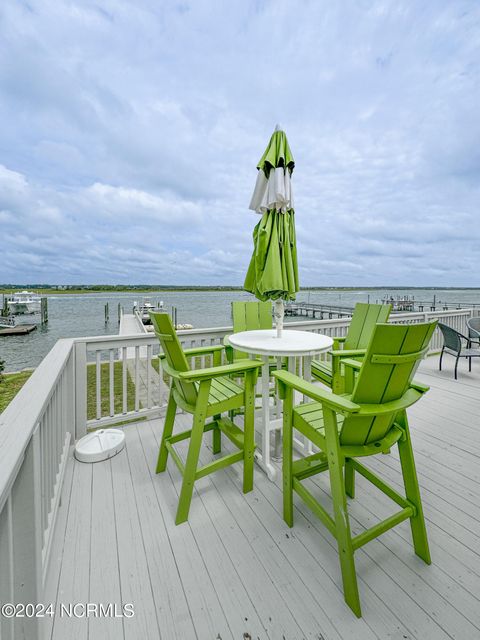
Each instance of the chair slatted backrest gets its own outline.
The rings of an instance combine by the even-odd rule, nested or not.
[[[387,323],[392,308],[390,304],[380,304],[356,303],[344,344],[344,349],[362,349],[367,348],[376,323]]]
[[[232,304],[233,328],[234,333],[250,330],[271,329],[273,325],[272,318],[272,306],[270,302],[259,302],[251,301],[247,302],[239,301],[234,301]],[[234,350],[234,359],[242,359],[247,357],[247,354]]]
[[[436,322],[408,325],[377,324],[368,347],[351,396],[352,401],[362,405],[383,404],[400,399],[409,388],[420,361],[427,353],[429,343],[436,326]],[[371,417],[355,416],[348,417],[344,422],[340,437],[341,445],[362,445],[377,441],[385,436],[394,421],[396,412]]]
[[[150,312],[150,316],[155,330],[156,335],[159,339],[163,353],[164,353],[169,366],[176,371],[181,372],[189,371],[190,367],[187,360],[170,317],[168,313],[164,312]],[[194,383],[172,379],[177,391],[183,398],[187,404],[195,405],[197,400],[197,389]]]
[[[438,326],[442,333],[444,341],[444,347],[453,351],[456,353],[460,352],[462,348],[462,344],[461,335],[457,331],[445,324],[439,322]]]
[[[476,316],[467,320],[468,333],[469,337],[472,337],[477,338],[480,333],[480,316]]]

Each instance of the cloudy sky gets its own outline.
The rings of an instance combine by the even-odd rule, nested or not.
[[[2,0],[0,12],[0,282],[97,283],[242,284],[252,249],[251,232],[258,219],[248,208],[258,162],[277,121],[287,133],[296,162],[294,177],[301,285],[426,285],[479,286],[480,260],[480,5],[479,1],[267,0],[194,0],[182,2],[156,0]]]

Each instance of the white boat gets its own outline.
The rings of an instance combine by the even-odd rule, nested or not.
[[[134,301],[134,310],[136,310],[140,316],[143,324],[146,325],[151,324],[151,321],[149,313],[150,311],[161,310],[163,309],[163,301],[161,301],[155,306],[151,301],[151,297],[145,297],[140,304]]]
[[[9,314],[12,315],[31,314],[40,312],[41,308],[41,297],[37,294],[23,290],[25,291],[15,292],[7,299],[7,306]]]

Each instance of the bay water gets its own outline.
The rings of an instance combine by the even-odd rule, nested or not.
[[[49,322],[30,334],[22,336],[0,336],[0,358],[6,361],[6,371],[15,371],[30,367],[36,367],[59,338],[118,334],[117,308],[119,303],[126,313],[131,313],[135,301],[141,302],[144,296],[148,296],[155,305],[162,300],[166,312],[177,307],[177,323],[190,323],[196,328],[231,326],[231,302],[235,300],[254,300],[253,296],[241,291],[160,291],[143,294],[135,292],[115,293],[68,294],[48,295]],[[392,297],[414,296],[417,301],[431,302],[435,298],[439,310],[441,302],[480,304],[480,289],[406,289],[402,290],[385,288],[381,290],[303,290],[297,296],[297,301],[346,306],[352,306],[357,302],[373,302]],[[104,307],[109,304],[109,321],[105,324]],[[26,315],[21,322],[29,323]],[[287,322],[298,318],[286,318]]]

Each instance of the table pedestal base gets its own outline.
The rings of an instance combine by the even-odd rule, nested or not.
[[[281,460],[282,403],[278,397],[272,411],[270,405],[270,369],[272,358],[276,358],[276,368],[281,369],[284,361],[288,358],[288,370],[301,376],[307,380],[311,380],[311,364],[312,356],[325,352],[332,346],[333,342],[332,338],[311,332],[291,330],[285,329],[280,339],[274,330],[256,330],[239,332],[228,337],[229,344],[235,349],[254,357],[260,356],[262,360],[262,368],[260,381],[262,405],[260,451],[255,451],[255,459],[257,463],[267,474],[270,480],[274,480],[278,472],[273,463]],[[296,437],[293,444],[304,455],[312,454],[312,446],[309,441]],[[275,434],[273,454],[271,452],[270,435],[273,430]]]
[[[274,481],[278,474],[278,470],[271,462],[282,462],[282,428],[283,424],[282,411],[282,401],[276,396],[275,401],[274,412],[276,419],[270,419],[271,412],[270,399],[270,357],[264,356],[263,361],[261,378],[262,396],[262,451],[255,451],[255,461],[266,473],[269,479]],[[294,437],[293,444],[296,450],[305,455],[310,455],[312,451],[311,443],[304,438],[300,439]],[[304,357],[302,371],[304,378],[311,381],[311,358]],[[295,373],[295,357],[288,357],[288,371]],[[274,431],[274,439],[273,454],[271,451],[270,434]],[[281,369],[281,359],[279,358],[277,364]]]

